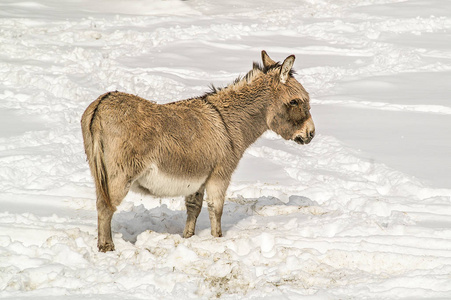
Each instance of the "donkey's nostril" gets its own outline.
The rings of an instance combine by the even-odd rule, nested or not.
[[[315,130],[314,130],[309,133],[309,137],[312,139],[315,135]]]

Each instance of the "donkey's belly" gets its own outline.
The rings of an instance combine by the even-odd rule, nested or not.
[[[194,178],[184,178],[170,175],[161,171],[153,164],[142,176],[135,180],[134,184],[136,189],[136,185],[148,193],[155,196],[160,197],[187,196],[193,194],[199,190],[201,186],[205,183],[207,176]]]

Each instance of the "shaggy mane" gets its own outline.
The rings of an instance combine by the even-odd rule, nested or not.
[[[257,62],[253,62],[253,68],[247,74],[243,76],[239,76],[230,84],[224,87],[217,87],[212,84],[210,86],[210,92],[208,92],[203,96],[208,96],[214,94],[215,94],[227,88],[235,86],[241,83],[251,83],[255,76],[259,73],[267,74],[270,71],[281,67],[283,65],[279,62],[276,62],[276,63],[267,67],[265,67],[261,64]],[[296,73],[296,71],[292,69],[291,69],[289,73],[289,76],[293,77]]]

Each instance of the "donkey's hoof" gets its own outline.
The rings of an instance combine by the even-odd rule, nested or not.
[[[222,236],[222,231],[217,232],[213,232],[212,230],[211,235],[214,237],[222,237],[223,235]]]
[[[115,249],[114,244],[108,243],[106,243],[102,245],[99,244],[98,246],[99,252],[103,252],[114,251]]]
[[[189,238],[193,236],[194,234],[194,232],[184,232],[183,234],[183,238]]]

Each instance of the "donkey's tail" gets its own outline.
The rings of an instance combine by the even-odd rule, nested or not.
[[[97,115],[99,106],[103,99],[108,96],[108,93],[100,97],[89,106],[84,113],[81,120],[81,124],[85,150],[91,171],[96,187],[97,197],[101,197],[105,203],[111,210],[115,210],[111,202],[108,183],[108,175],[104,157],[104,152],[103,141],[100,132],[102,129],[102,125],[99,116]]]

